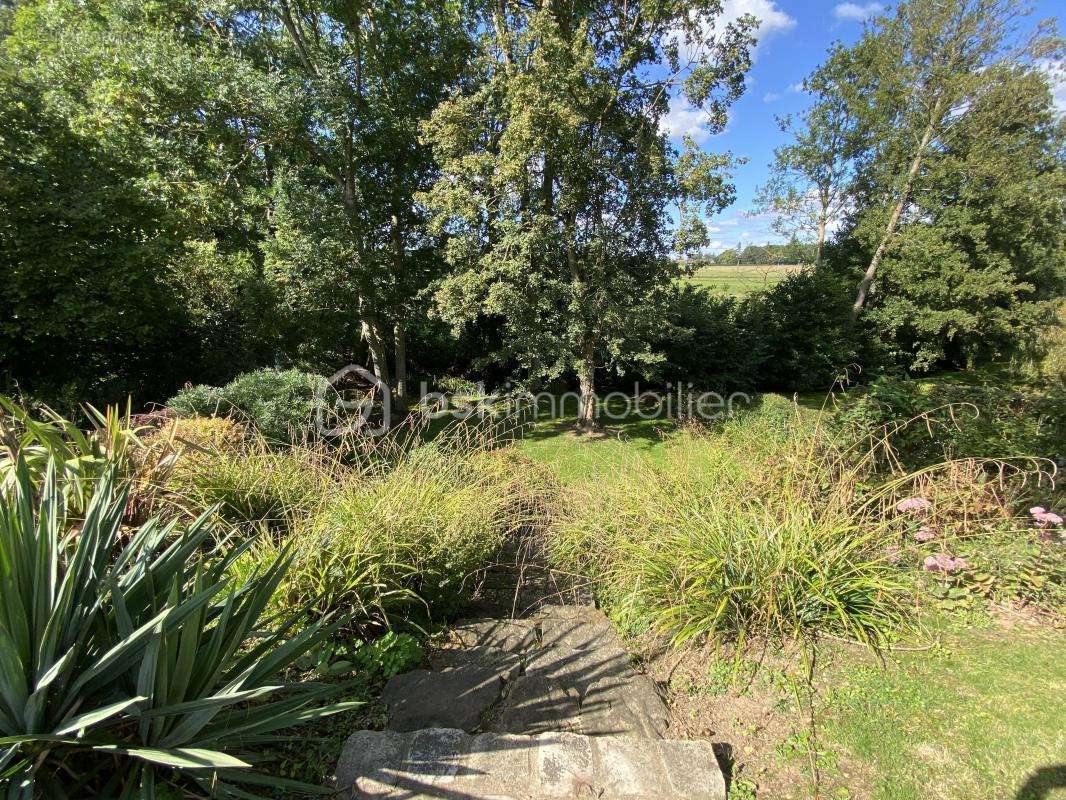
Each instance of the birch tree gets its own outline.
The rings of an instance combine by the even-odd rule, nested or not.
[[[857,288],[851,314],[858,316],[866,303],[887,252],[910,205],[916,182],[930,153],[944,148],[955,130],[979,100],[995,86],[1000,65],[1045,55],[1058,44],[1044,25],[1031,33],[1023,33],[1024,10],[1011,0],[909,0],[900,4],[892,15],[875,20],[855,47],[838,53],[835,58],[846,61],[849,79],[839,85],[839,93],[875,141],[863,167],[868,173],[865,180],[879,188],[882,225],[873,252]]]

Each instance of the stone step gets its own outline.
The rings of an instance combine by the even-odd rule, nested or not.
[[[709,742],[636,739],[618,736],[592,737],[562,731],[529,736],[488,733],[471,735],[459,730],[436,728],[409,733],[358,731],[346,741],[335,775],[335,787],[344,800],[424,800],[446,798],[469,800],[547,800],[551,798],[595,798],[599,800],[726,800],[725,780]]]

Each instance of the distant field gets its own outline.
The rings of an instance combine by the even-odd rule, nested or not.
[[[748,265],[726,266],[705,266],[698,269],[688,280],[692,284],[718,289],[733,296],[742,297],[754,291],[767,288],[782,280],[787,274],[800,270],[802,265],[794,264],[790,265]]]

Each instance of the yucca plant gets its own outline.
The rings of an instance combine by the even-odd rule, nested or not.
[[[163,786],[216,797],[255,797],[237,784],[278,786],[314,792],[314,788],[256,772],[265,744],[283,738],[283,729],[352,708],[352,703],[321,704],[337,687],[285,680],[295,661],[331,634],[334,624],[321,620],[299,627],[295,618],[271,625],[263,611],[291,562],[286,552],[237,583],[227,573],[249,542],[217,541],[208,513],[181,530],[175,521],[151,520],[132,532],[121,526],[129,489],[117,484],[114,464],[104,471],[75,527],[70,524],[54,458],[49,460],[41,486],[36,486],[25,460],[18,459],[0,497],[0,779],[8,797],[154,797]]]

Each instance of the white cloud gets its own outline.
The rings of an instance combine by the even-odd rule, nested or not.
[[[720,240],[714,240],[709,242],[708,249],[715,251],[720,251],[725,249],[725,243]]]
[[[835,17],[840,20],[849,21],[864,21],[873,17],[879,14],[884,10],[884,6],[877,2],[870,2],[863,4],[851,2],[846,2],[835,5],[833,12]]]
[[[787,31],[796,26],[796,20],[791,16],[777,7],[775,0],[724,0],[721,14],[716,19],[712,30],[704,29],[701,35],[703,39],[712,39],[715,30],[720,30],[730,23],[747,14],[753,15],[758,21],[756,33],[757,46],[773,35]],[[683,61],[701,61],[701,54],[698,48],[686,41],[684,34],[678,32],[677,37],[680,54]]]
[[[1037,68],[1044,73],[1051,87],[1052,96],[1054,107],[1059,114],[1066,114],[1066,61],[1054,61],[1050,59],[1038,59],[1036,63]]]
[[[750,238],[751,234],[749,231],[742,231],[740,235],[742,239],[746,239]]]
[[[759,19],[758,36],[760,40],[775,33],[787,31],[796,26],[796,20],[788,14],[777,7],[773,0],[725,0],[721,17],[722,25],[733,21],[748,13]]]
[[[706,226],[708,232],[713,233],[717,233],[721,232],[721,226],[713,225]]]
[[[690,136],[697,144],[702,144],[710,138],[710,133],[706,126],[706,118],[704,112],[694,107],[682,97],[676,97],[671,100],[670,109],[667,115],[660,120],[660,128],[671,138],[679,141],[686,135]]]
[[[766,93],[763,97],[763,102],[768,103],[776,102],[784,97],[788,93],[803,93],[804,89],[802,83],[795,83],[789,85],[783,92],[772,92]]]

